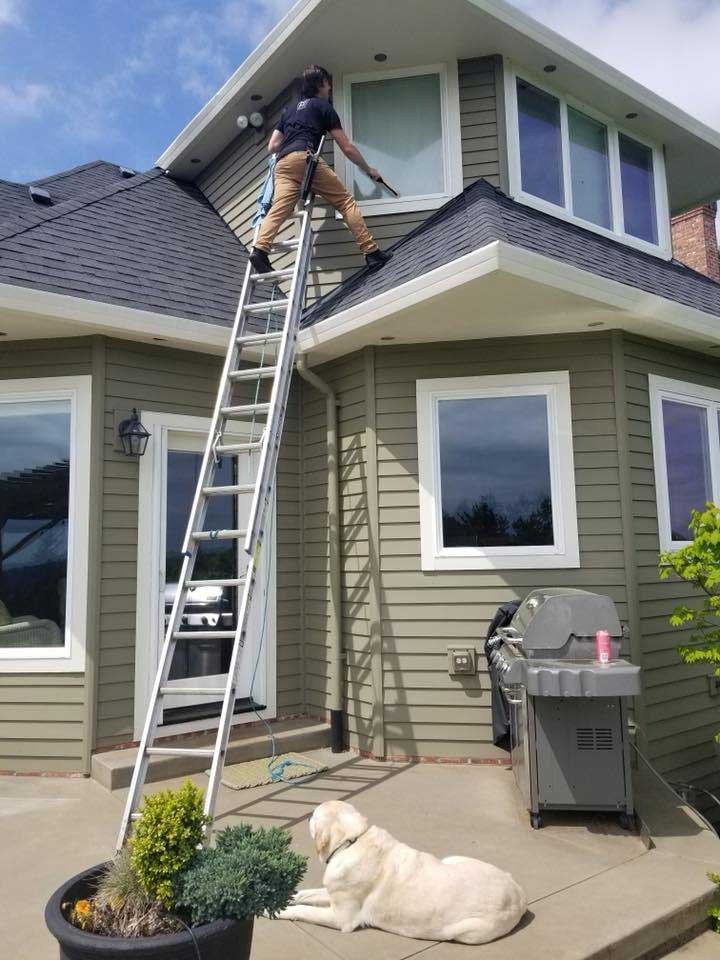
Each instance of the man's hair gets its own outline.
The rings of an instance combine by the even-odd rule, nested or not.
[[[305,67],[302,76],[302,88],[301,93],[304,98],[307,98],[316,96],[321,86],[326,82],[332,82],[331,74],[324,68],[316,64],[312,64]]]

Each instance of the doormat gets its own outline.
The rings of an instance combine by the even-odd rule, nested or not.
[[[328,766],[297,753],[290,752],[276,756],[271,769],[276,775],[274,779],[268,766],[269,758],[262,758],[246,762],[229,765],[225,767],[221,783],[225,786],[235,791],[280,781],[278,774],[282,775],[283,781],[304,778],[328,770]]]

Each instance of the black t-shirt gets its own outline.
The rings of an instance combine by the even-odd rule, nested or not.
[[[283,133],[284,137],[277,155],[278,159],[294,151],[316,151],[323,134],[342,127],[339,116],[327,99],[316,97],[312,97],[285,108],[276,129]]]

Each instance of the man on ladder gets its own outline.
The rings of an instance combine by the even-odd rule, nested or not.
[[[274,174],[274,194],[272,204],[262,224],[250,256],[251,265],[259,274],[274,271],[268,256],[275,237],[297,202],[305,174],[307,154],[316,152],[323,136],[329,133],[349,160],[357,165],[376,182],[381,180],[381,174],[368,164],[343,131],[339,116],[329,101],[332,81],[328,70],[313,64],[303,71],[302,99],[295,105],[286,107],[268,143],[268,152],[278,154]],[[320,159],[312,180],[313,191],[321,196],[340,212],[365,257],[368,268],[377,269],[390,260],[392,255],[380,250],[369,231],[356,202],[340,179],[324,160]]]

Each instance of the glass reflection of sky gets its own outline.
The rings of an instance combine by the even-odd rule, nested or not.
[[[706,502],[712,500],[709,457],[707,414],[705,408],[684,403],[665,399],[662,403],[672,539],[676,541],[687,541],[690,535],[688,527],[692,509],[702,510]]]
[[[564,198],[560,112],[560,105],[557,99],[523,80],[518,80],[517,87],[522,189],[526,192],[560,206],[564,205]]]
[[[41,401],[0,403],[0,475],[68,460],[70,455],[70,401]]]
[[[547,407],[545,395],[441,400],[438,405],[440,448],[441,492],[445,546],[505,546],[529,544],[549,544],[553,543]]]
[[[657,228],[652,149],[620,133],[619,142],[623,207],[625,231],[629,234],[652,243],[657,243]]]
[[[605,125],[569,107],[568,116],[573,212],[582,218],[607,228],[611,228],[610,185],[607,140],[607,130]]]

